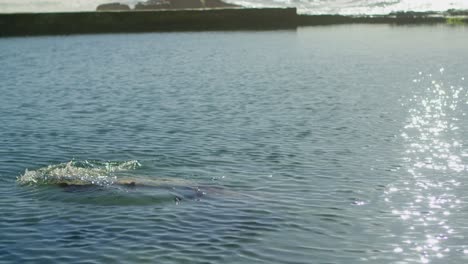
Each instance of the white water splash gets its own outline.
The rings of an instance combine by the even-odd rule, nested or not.
[[[350,15],[365,14],[369,15],[378,14],[388,14],[392,12],[407,11],[415,11],[419,12],[432,11],[445,11],[451,9],[468,9],[468,1],[464,0],[441,1],[433,0],[329,0],[325,1],[321,0],[227,0],[230,2],[248,7],[296,7],[299,13],[306,14],[335,14]]]
[[[60,183],[79,184],[84,184],[107,185],[114,183],[117,178],[113,173],[117,172],[133,170],[141,166],[139,162],[135,160],[129,160],[131,161],[115,162],[83,161],[71,161],[54,165],[51,165],[34,170],[30,170],[26,169],[25,173],[16,180],[21,184],[56,184]]]

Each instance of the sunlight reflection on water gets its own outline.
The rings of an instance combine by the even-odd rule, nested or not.
[[[440,259],[450,254],[459,254],[464,255],[468,252],[467,245],[454,244],[449,242],[458,232],[453,228],[452,216],[459,211],[461,201],[457,194],[457,189],[463,182],[462,173],[467,170],[466,156],[460,139],[463,134],[457,124],[460,118],[466,115],[464,111],[464,106],[468,97],[466,90],[463,86],[444,83],[444,68],[441,68],[437,75],[419,73],[418,78],[414,79],[415,93],[412,98],[408,98],[403,102],[403,106],[408,108],[408,114],[407,123],[402,130],[401,136],[407,147],[402,157],[406,167],[407,177],[402,175],[401,180],[389,186],[385,192],[385,201],[389,204],[392,213],[400,218],[402,222],[401,233],[401,244],[396,246],[392,251],[397,254],[401,254],[406,261],[414,261],[422,263],[427,263],[435,259]]]

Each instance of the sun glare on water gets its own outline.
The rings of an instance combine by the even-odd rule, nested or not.
[[[387,189],[385,193],[385,200],[391,208],[392,214],[400,219],[402,227],[393,231],[401,238],[401,243],[392,248],[395,254],[401,254],[405,260],[427,263],[434,259],[439,259],[452,254],[466,255],[468,250],[461,241],[462,237],[461,230],[456,230],[457,213],[461,208],[461,185],[464,180],[462,176],[468,169],[468,154],[462,145],[462,138],[463,132],[459,125],[459,120],[467,115],[465,111],[468,97],[466,88],[461,84],[452,84],[442,81],[446,70],[442,67],[437,74],[427,74],[420,72],[413,82],[415,92],[413,97],[404,100],[403,107],[408,108],[407,123],[401,131],[401,137],[406,147],[405,151],[401,156],[406,169],[401,171],[400,179]]]

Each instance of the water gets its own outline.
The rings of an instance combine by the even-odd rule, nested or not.
[[[468,105],[467,27],[442,26],[344,25],[301,28],[291,31],[117,34],[0,39],[0,194],[0,263],[281,263],[464,263],[468,261],[467,223]]]
[[[387,14],[391,12],[402,11],[445,11],[449,9],[468,9],[468,2],[465,0],[452,0],[448,1],[434,0],[225,0],[226,2],[238,4],[247,7],[297,7],[299,13],[308,14]],[[142,0],[122,0],[118,1],[106,0],[77,0],[71,1],[49,0],[0,0],[0,13],[4,12],[8,13],[17,12],[54,12],[63,11],[67,12],[74,11],[94,11],[99,4],[114,2],[124,3],[133,6],[139,2],[145,2]]]

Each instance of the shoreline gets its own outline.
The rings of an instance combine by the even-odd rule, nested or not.
[[[158,10],[123,11],[104,11],[48,13],[8,13],[0,14],[0,37],[19,36],[60,35],[104,33],[162,32],[173,31],[199,31],[222,30],[260,30],[293,29],[304,26],[347,24],[394,24],[398,25],[421,24],[468,24],[468,18],[466,14],[456,15],[429,12],[417,13],[413,12],[384,15],[366,16],[328,15],[307,15],[297,14],[296,8],[213,8],[210,9]]]

